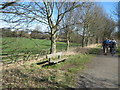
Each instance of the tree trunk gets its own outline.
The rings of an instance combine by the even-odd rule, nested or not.
[[[87,40],[87,46],[88,46],[92,43],[90,42],[91,40],[91,35],[89,30]],[[87,27],[87,29],[88,29],[88,28]]]
[[[70,47],[69,43],[70,45],[69,38],[67,38],[67,52],[69,49],[69,45]]]
[[[87,46],[91,45],[90,44],[90,37],[91,36],[87,37]]]
[[[82,41],[82,47],[84,47],[85,35],[85,25],[83,29]]]
[[[82,47],[84,47],[84,36],[82,36]]]
[[[101,43],[100,42],[100,39],[98,38],[97,44]]]
[[[56,34],[54,29],[52,30],[51,31],[51,45],[50,54],[56,53]]]
[[[69,43],[70,45],[69,36],[69,28],[70,27],[66,26],[66,38],[67,42],[66,40],[67,46],[66,50],[68,51],[69,49],[69,45],[70,47]]]
[[[99,44],[99,37],[96,37],[96,44]]]

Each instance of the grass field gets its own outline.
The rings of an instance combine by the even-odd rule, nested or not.
[[[51,40],[39,39],[35,39],[21,38],[14,38],[10,37],[8,38],[7,36],[6,38],[2,38],[2,44],[3,42],[2,47],[2,53],[5,54],[11,54],[13,52],[14,53],[18,53],[29,52],[29,51],[33,53],[39,53],[41,50],[46,49],[50,49],[51,42],[49,41]],[[57,50],[65,50],[66,48],[66,43],[64,42],[57,42]],[[73,44],[70,44],[71,47],[76,46],[79,44],[71,43]]]
[[[51,40],[50,42],[50,40],[40,39],[31,39],[25,38],[21,38],[5,37],[7,38],[2,38],[2,51],[1,55],[3,56],[2,58],[2,62],[5,64],[15,63],[14,62],[23,60],[25,61],[38,58],[39,57],[42,55],[45,55],[50,53]],[[65,42],[57,42],[57,51],[61,51],[66,50],[66,46],[67,47]],[[77,46],[79,44],[71,43],[70,46],[71,47]]]

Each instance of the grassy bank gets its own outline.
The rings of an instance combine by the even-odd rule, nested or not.
[[[97,48],[90,48],[88,52],[90,54],[98,54],[100,52],[99,47]]]
[[[2,38],[2,53],[5,54],[11,54],[12,52],[17,53],[30,52],[34,53],[38,53],[42,50],[45,49],[43,50],[47,49],[51,49],[50,48],[51,43],[50,40],[40,39],[33,39],[23,38],[19,38],[5,37],[7,38]],[[66,43],[64,42],[57,42],[57,50],[65,50],[66,48]],[[72,43],[70,43],[70,47],[78,46],[78,44]]]
[[[85,64],[90,61],[91,55],[79,54],[80,55],[75,55],[69,56],[69,58],[64,62],[54,65],[50,66],[42,67],[41,66],[36,64],[37,63],[27,64],[27,63],[16,68],[8,70],[3,71],[3,88],[73,88],[75,83],[76,73],[81,70],[85,68]]]
[[[117,48],[117,52],[120,57],[120,46]]]

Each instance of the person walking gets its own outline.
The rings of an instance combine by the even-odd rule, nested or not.
[[[104,38],[106,39],[102,42],[103,52],[106,56],[108,52],[109,44],[110,43],[108,39],[108,38]]]
[[[117,43],[115,39],[113,37],[110,43],[110,53],[113,55],[116,53]]]

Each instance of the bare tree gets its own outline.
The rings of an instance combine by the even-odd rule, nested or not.
[[[116,25],[118,29],[118,30],[115,35],[115,38],[117,35],[117,37],[120,41],[119,35],[120,37],[120,0],[115,6],[115,11],[113,11],[114,15],[116,15],[117,16]]]
[[[86,3],[86,6],[85,4],[83,9],[76,8],[78,9],[76,9],[77,13],[75,13],[75,18],[76,18],[75,20],[77,29],[80,31],[80,35],[82,36],[82,39],[81,42],[83,48],[84,46],[87,45],[94,43],[99,43],[101,39],[102,40],[105,37],[110,37],[111,34],[114,30],[114,26],[115,28],[114,22],[105,12],[102,7],[99,6],[94,3]]]
[[[59,29],[58,28],[59,25],[62,19],[64,18],[65,14],[73,10],[78,7],[82,7],[84,3],[83,1],[82,3],[76,2],[48,2],[42,1],[44,2],[18,2],[11,6],[5,8],[0,11],[0,13],[4,13],[5,14],[3,18],[2,19],[2,20],[7,22],[10,23],[14,23],[16,25],[20,25],[18,26],[22,25],[22,27],[25,25],[32,25],[34,23],[43,23],[49,26],[50,30],[51,38],[51,48],[50,53],[55,53],[56,51],[56,34]]]
[[[62,27],[64,28],[62,28],[65,33],[66,40],[67,46],[66,50],[68,51],[70,46],[70,38],[74,38],[70,36],[73,34],[71,33],[73,33],[71,29],[72,26],[73,28],[74,22],[73,23],[74,16],[73,18],[74,14],[73,13],[74,11],[67,13],[62,21]]]
[[[0,9],[4,9],[8,7],[9,6],[11,6],[17,2],[21,0],[16,0],[14,1],[8,2],[1,4],[0,3],[1,8]]]
[[[89,31],[88,27],[89,29],[89,23],[91,23],[91,18],[92,20],[90,12],[92,7],[94,4],[95,3],[87,3],[85,4],[83,9],[78,8],[76,12],[76,17],[75,15],[76,19],[75,18],[76,22],[83,28],[77,29],[80,30],[81,33],[80,33],[82,37],[82,47],[84,47],[85,42],[85,38],[87,35],[87,31],[89,33],[88,29]]]

